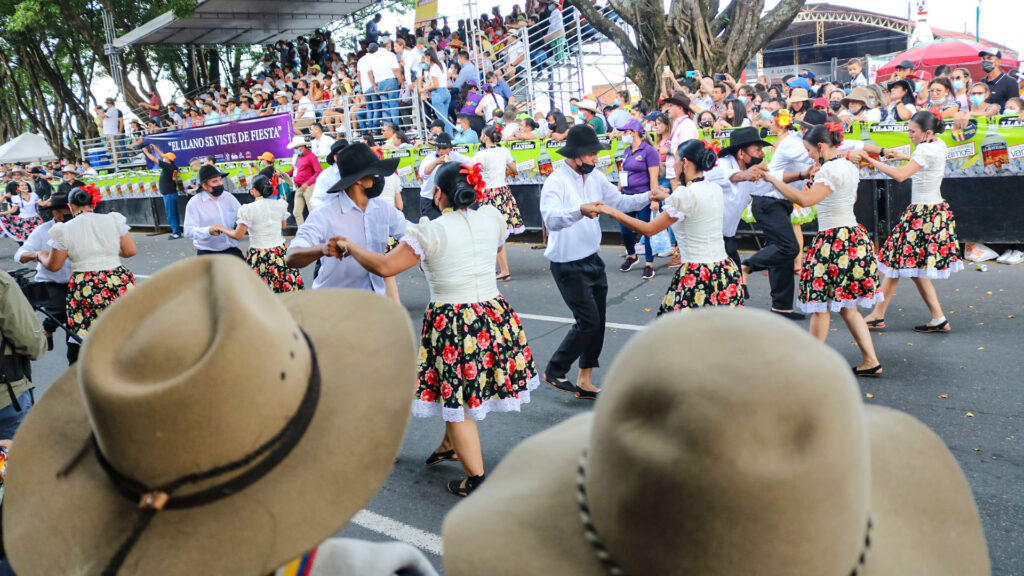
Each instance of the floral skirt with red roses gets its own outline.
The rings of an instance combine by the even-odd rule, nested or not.
[[[448,304],[431,302],[426,310],[423,324],[416,395],[412,409],[413,416],[428,417],[440,415],[445,421],[460,422],[467,416],[474,420],[483,420],[489,412],[519,411],[521,405],[530,402],[530,394],[539,384],[539,379],[520,319],[501,295],[493,300],[471,304]]]
[[[739,268],[731,259],[727,258],[725,260],[713,263],[685,263],[677,269],[674,278],[658,312],[659,315],[680,310],[710,306],[720,306],[741,307],[743,303],[741,275]]]
[[[273,248],[263,249],[249,248],[245,256],[245,260],[269,287],[276,293],[281,293],[301,290],[304,286],[304,280],[300,271],[287,266],[285,262],[285,247],[281,245]]]
[[[32,231],[42,223],[41,217],[20,218],[17,214],[13,215],[0,216],[0,235],[5,235],[18,242],[24,242]]]
[[[964,264],[958,257],[958,245],[953,214],[946,202],[931,205],[917,204],[909,205],[878,253],[879,271],[889,278],[914,277],[933,279],[946,279],[953,273],[963,270]]]
[[[865,229],[859,225],[846,227],[837,227],[818,232],[812,241],[803,261],[800,279],[798,304],[802,311],[809,313],[837,312],[843,309],[857,306],[870,307],[884,299],[878,280],[877,262],[872,243]]]
[[[519,208],[508,186],[504,186],[485,190],[484,195],[485,199],[478,204],[481,205],[488,204],[495,207],[504,215],[508,233],[511,234],[522,234],[525,230],[525,224]]]
[[[67,320],[69,329],[84,340],[89,329],[100,313],[135,284],[135,279],[131,272],[122,265],[114,269],[102,271],[74,272],[69,282],[69,288],[66,300]]]

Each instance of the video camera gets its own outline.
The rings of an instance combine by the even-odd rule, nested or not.
[[[58,306],[64,306],[64,302],[57,302],[51,295],[47,282],[35,282],[35,270],[28,268],[21,268],[9,273],[15,280],[19,287],[34,310],[38,311],[55,323],[65,331],[71,339],[80,344],[82,342],[78,335],[69,330],[65,323],[57,319],[51,311]]]

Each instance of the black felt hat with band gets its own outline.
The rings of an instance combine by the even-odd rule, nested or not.
[[[387,176],[393,174],[396,170],[399,162],[399,158],[381,159],[368,145],[358,142],[348,146],[339,152],[337,157],[339,170],[342,178],[326,192],[331,193],[344,191],[364,177],[374,175]]]
[[[825,124],[828,120],[827,114],[821,110],[812,109],[807,111],[802,120],[796,121],[793,123],[802,128],[809,129],[815,126]]]
[[[586,154],[590,154],[609,149],[609,147],[601,142],[593,129],[585,125],[577,125],[569,130],[566,139],[566,144],[563,148],[559,150],[559,154],[566,158],[577,158]]]
[[[349,145],[348,139],[338,139],[333,143],[327,156],[326,161],[328,165],[334,165],[336,154]]]
[[[204,183],[209,180],[216,177],[228,177],[227,173],[222,172],[214,166],[210,165],[202,165],[198,174],[200,183]]]
[[[743,127],[732,132],[730,142],[730,146],[723,148],[719,154],[720,157],[734,155],[739,150],[754,144],[760,144],[763,146],[771,146],[772,144],[762,139],[758,130],[753,127]]]

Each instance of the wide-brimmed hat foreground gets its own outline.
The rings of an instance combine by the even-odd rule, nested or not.
[[[953,576],[990,574],[990,564],[977,510],[965,478],[943,442],[921,422],[896,410],[865,405],[845,359],[793,324],[766,312],[715,310],[662,317],[628,342],[614,362],[594,413],[579,415],[527,440],[513,450],[474,493],[450,512],[443,525],[445,572],[450,576],[549,574],[563,576],[700,574],[705,575],[832,576]],[[744,350],[744,361],[736,362],[735,350]]]
[[[129,550],[119,574],[173,576],[198,574],[256,576],[270,573],[336,533],[372,497],[390,470],[404,434],[415,373],[414,338],[404,308],[365,291],[322,290],[273,295],[247,265],[233,257],[191,258],[166,268],[119,298],[93,325],[77,365],[59,377],[25,419],[16,437],[4,504],[4,540],[14,570],[21,576],[100,575],[145,513],[153,516]],[[159,508],[163,492],[170,497],[159,512],[140,510],[140,505]]]

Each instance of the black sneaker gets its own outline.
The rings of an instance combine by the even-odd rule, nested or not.
[[[620,272],[628,272],[639,262],[639,258],[636,256],[627,256],[620,267]]]
[[[653,266],[645,266],[643,271],[642,278],[646,280],[651,280],[655,277],[655,272]]]

